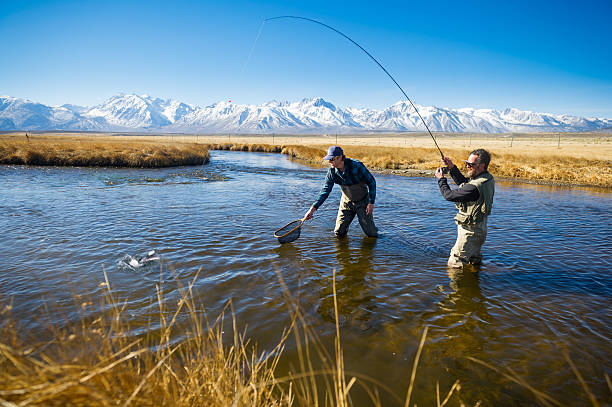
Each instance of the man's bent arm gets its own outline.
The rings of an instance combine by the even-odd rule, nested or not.
[[[441,177],[443,178],[438,179],[439,188],[441,193],[446,200],[454,202],[467,202],[474,201],[478,200],[480,194],[476,186],[470,184],[466,184],[462,187],[455,190],[451,190],[447,182],[447,178]]]
[[[460,185],[469,181],[469,179],[464,176],[457,167],[458,166],[453,166],[450,170],[450,174],[453,179],[456,185]]]

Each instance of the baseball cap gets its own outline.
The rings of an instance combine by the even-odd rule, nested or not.
[[[327,155],[322,159],[326,160],[329,160],[335,157],[344,155],[342,148],[338,146],[331,146],[328,150],[328,151]]]

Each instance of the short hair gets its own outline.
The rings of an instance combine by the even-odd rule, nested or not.
[[[470,154],[473,155],[477,155],[479,163],[484,163],[485,165],[485,170],[488,170],[489,162],[490,164],[491,157],[489,152],[483,149],[477,149],[472,151]]]

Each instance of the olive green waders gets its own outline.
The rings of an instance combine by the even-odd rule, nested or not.
[[[342,195],[336,220],[335,233],[337,237],[341,237],[347,234],[349,226],[357,214],[359,223],[364,233],[370,237],[375,237],[379,234],[374,222],[373,214],[367,215],[366,209],[369,202],[367,186],[361,183],[349,186],[341,186],[342,191]]]
[[[476,265],[481,263],[482,259],[481,249],[486,239],[487,233],[487,221],[488,217],[491,213],[494,195],[494,178],[490,173],[484,172],[468,182],[477,187],[479,194],[478,200],[470,202],[455,203],[459,213],[455,217],[455,221],[457,225],[457,240],[451,251],[448,263],[448,267],[460,267],[470,264]]]
[[[481,222],[473,224],[457,224],[457,239],[455,244],[451,250],[450,256],[447,263],[449,267],[457,268],[462,267],[468,264],[476,265],[481,263],[482,259],[481,249],[486,239],[487,231],[487,218],[485,217]]]

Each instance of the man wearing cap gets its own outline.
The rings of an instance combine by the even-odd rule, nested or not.
[[[365,234],[370,237],[377,237],[378,231],[373,218],[374,203],[376,196],[376,183],[374,178],[365,166],[359,161],[345,157],[342,149],[338,146],[331,146],[323,160],[329,161],[330,166],[325,179],[325,183],[316,201],[306,213],[304,219],[311,219],[314,213],[326,200],[335,184],[339,184],[342,191],[342,197],[340,203],[334,232],[337,237],[342,237],[346,235],[350,225],[356,214],[360,225]]]
[[[482,259],[481,248],[486,239],[487,231],[487,219],[491,212],[494,194],[494,178],[488,171],[488,166],[490,162],[490,155],[485,149],[478,149],[471,152],[469,158],[465,160],[468,178],[464,177],[454,164],[447,156],[441,159],[449,169],[455,184],[459,185],[459,189],[451,190],[440,167],[435,173],[441,193],[446,200],[454,202],[458,210],[457,214],[454,219],[457,225],[458,234],[456,242],[451,251],[448,263],[449,267],[458,268],[470,264],[475,265],[480,264]]]

